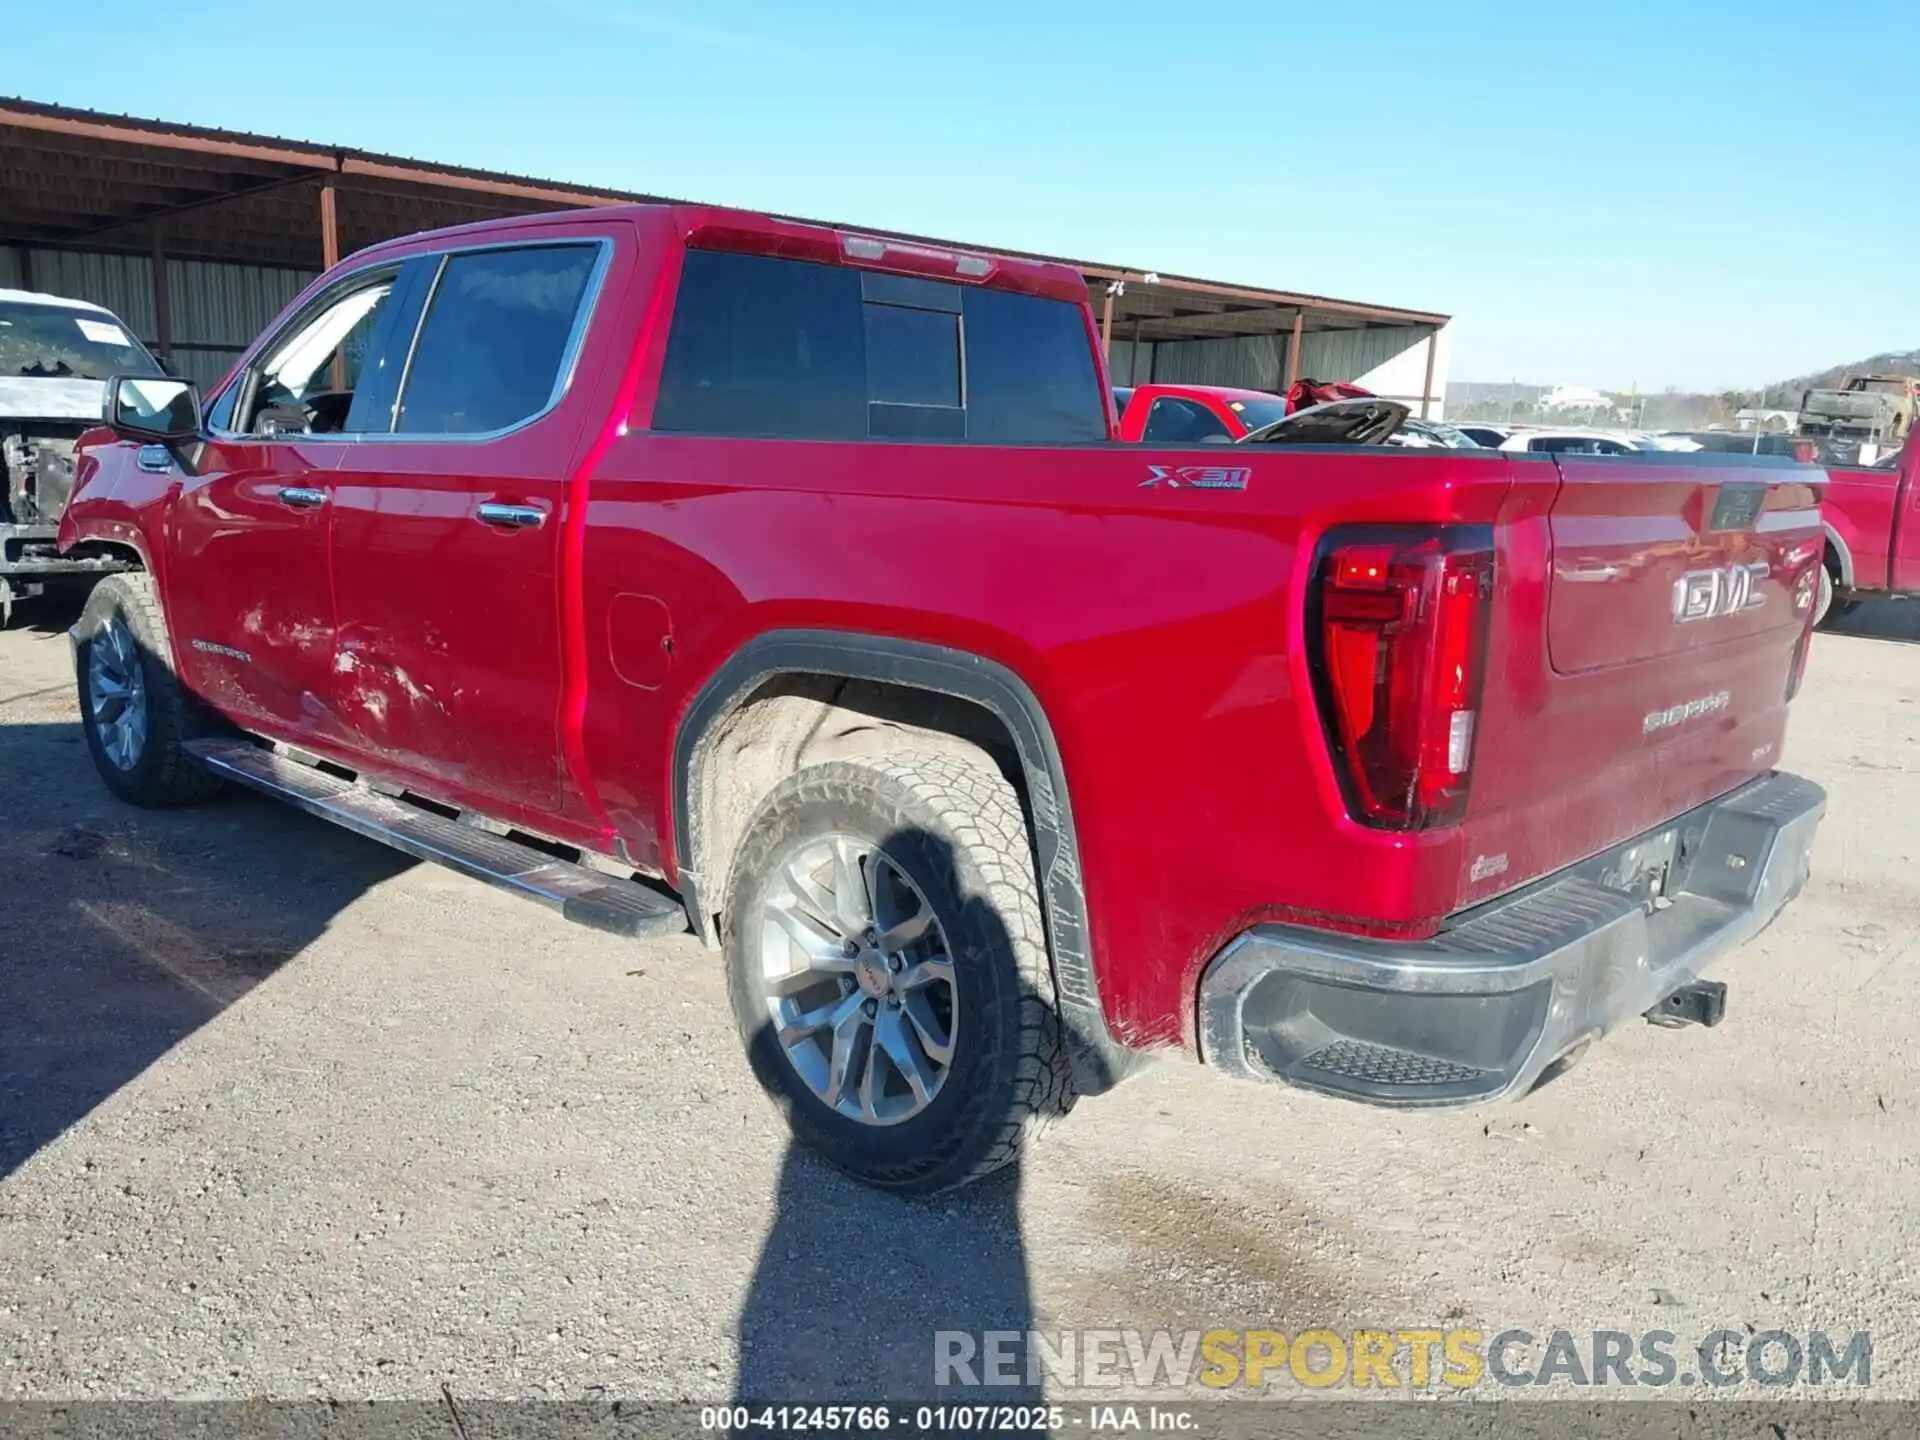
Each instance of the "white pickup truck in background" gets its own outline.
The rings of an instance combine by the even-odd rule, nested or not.
[[[0,289],[0,628],[10,621],[14,603],[55,584],[82,585],[121,566],[107,557],[79,552],[61,556],[55,546],[57,526],[74,484],[74,440],[99,423],[105,378],[114,374],[164,374],[163,368],[113,312],[88,302],[21,290]]]

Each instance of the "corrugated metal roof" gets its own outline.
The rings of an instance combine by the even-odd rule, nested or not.
[[[609,189],[568,187],[545,179],[427,163],[373,152],[0,97],[0,129],[9,162],[0,169],[0,240],[135,250],[157,218],[164,220],[169,253],[205,259],[311,266],[318,258],[318,216],[312,189],[325,179],[337,192],[341,254],[399,234],[479,219],[582,204],[658,201],[664,197]],[[1143,321],[1147,341],[1284,332],[1296,311],[1306,314],[1309,328],[1356,323],[1396,326],[1445,323],[1447,316],[1261,287],[1228,284],[1130,266],[1042,255],[1004,246],[967,246],[1070,265],[1087,277],[1103,314],[1107,284],[1125,283],[1112,308],[1116,322]],[[813,218],[806,222],[892,235],[901,233]],[[903,234],[926,243],[953,246],[953,241]]]

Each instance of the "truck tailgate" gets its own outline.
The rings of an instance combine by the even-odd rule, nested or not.
[[[1701,464],[1681,454],[1633,457],[1558,457],[1561,487],[1551,512],[1552,567],[1549,600],[1549,647],[1553,669],[1565,675],[1620,665],[1623,684],[1642,686],[1651,700],[1672,677],[1675,657],[1733,644],[1774,649],[1784,658],[1793,643],[1786,635],[1804,628],[1807,611],[1796,608],[1790,586],[1808,570],[1805,548],[1822,540],[1818,512],[1806,508],[1796,470],[1772,476],[1747,464]]]
[[[1563,868],[1649,830],[1772,769],[1780,759],[1788,701],[1804,657],[1823,542],[1817,471],[1764,457],[1644,453],[1617,457],[1558,456],[1553,463],[1518,461],[1501,543],[1507,600],[1495,616],[1494,655],[1456,896],[1468,906]]]

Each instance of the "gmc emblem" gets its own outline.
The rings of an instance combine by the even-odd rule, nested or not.
[[[1745,564],[1690,572],[1674,583],[1673,610],[1675,623],[1682,624],[1721,617],[1760,607],[1765,601],[1765,595],[1755,585],[1770,573],[1767,562]]]

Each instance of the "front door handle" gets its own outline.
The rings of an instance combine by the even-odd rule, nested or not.
[[[309,509],[323,505],[327,499],[325,491],[319,489],[304,487],[282,487],[278,492],[278,498],[283,505],[298,509]]]
[[[543,524],[546,517],[543,510],[535,506],[511,504],[496,502],[482,502],[477,509],[477,518],[483,523],[503,529],[526,529],[537,528]]]

